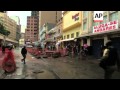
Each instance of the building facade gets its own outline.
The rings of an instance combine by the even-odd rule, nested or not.
[[[31,11],[31,16],[35,16],[39,17],[39,11]]]
[[[55,24],[49,23],[45,23],[42,27],[40,31],[39,30],[40,34],[40,42],[43,49],[45,44],[46,44],[47,40],[48,37],[49,39],[49,35],[48,34],[50,30],[54,27],[55,27]]]
[[[39,15],[39,11],[31,11],[31,16],[36,18],[37,20],[36,19],[38,33],[36,34],[39,34]],[[38,36],[38,41],[39,39],[39,35]]]
[[[100,58],[101,56],[100,51],[101,53],[101,47],[105,45],[108,40],[112,40],[113,42],[114,47],[116,47],[118,51],[120,57],[120,17],[120,11],[104,11],[103,16],[104,14],[103,21],[104,22],[94,22],[93,17],[94,11],[64,11],[63,14],[63,40],[65,40],[73,38],[79,38],[80,40],[81,45],[82,47],[84,43],[87,43],[90,48],[91,54],[97,58]]]
[[[62,15],[62,11],[39,11],[39,30],[41,26],[43,26],[44,23],[51,23],[55,24],[61,19]]]
[[[76,38],[79,37],[80,33],[80,32],[82,29],[82,15],[81,11],[67,11],[63,13],[63,32],[62,30],[63,34],[63,40],[68,39]]]
[[[83,12],[83,17],[84,15],[82,26],[83,24],[83,30],[82,28],[81,34],[79,38],[81,38],[82,42],[82,46],[84,42],[87,42],[88,45],[92,47],[91,48],[92,55],[96,57],[96,58],[100,58],[101,56],[100,51],[101,53],[101,47],[104,46],[105,46],[105,45],[108,40],[112,40],[113,42],[114,48],[115,46],[118,50],[119,55],[120,57],[120,17],[119,19],[120,15],[120,11],[104,11],[104,13],[103,22],[94,22],[93,19],[93,11],[83,11],[82,14]],[[87,23],[87,24],[84,22],[85,20]]]
[[[1,22],[5,28],[6,30],[10,31],[10,34],[7,38],[6,36],[6,41],[9,41],[14,43],[18,43],[16,40],[16,35],[17,27],[17,23],[12,19],[8,16],[7,15],[6,13],[0,13],[0,16]]]
[[[29,16],[27,18],[27,27],[25,31],[25,41],[29,41],[33,42],[38,41],[38,26],[37,17]]]
[[[56,42],[57,42],[63,39],[62,33],[63,34],[62,32],[63,30],[62,31],[63,27],[63,19],[61,18],[57,24],[55,30],[55,35],[54,35]]]
[[[11,16],[10,18],[16,21],[17,25],[16,38],[17,41],[19,41],[21,35],[21,31],[20,18],[17,16]]]
[[[21,36],[19,42],[20,46],[23,46],[25,43],[25,39],[24,41],[25,35],[25,33],[21,33]]]

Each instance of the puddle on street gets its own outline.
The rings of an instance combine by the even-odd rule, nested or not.
[[[45,72],[42,70],[35,70],[37,71],[33,71],[33,73],[37,74]]]

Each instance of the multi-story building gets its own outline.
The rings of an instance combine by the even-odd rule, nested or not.
[[[40,42],[43,49],[46,42],[47,43],[48,34],[47,34],[54,26],[55,28],[55,24],[49,23],[45,23],[42,27],[40,31]]]
[[[64,42],[66,40],[73,40],[75,38],[79,37],[80,33],[80,32],[82,29],[82,12],[80,11],[64,11],[63,16],[63,32],[62,30],[63,34],[63,38]]]
[[[63,39],[62,34],[62,26],[63,22],[62,24],[62,18],[61,18],[54,28],[51,29],[48,33],[50,37],[51,37],[53,41],[56,41],[56,43],[61,40]]]
[[[105,46],[106,43],[109,39],[113,41],[113,45],[118,49],[119,57],[120,55],[120,28],[119,30],[120,26],[120,11],[104,11],[104,15],[103,22],[94,22],[93,17],[93,11],[64,11],[63,14],[63,39],[66,40],[72,38],[79,38],[80,40],[80,41],[82,47],[84,43],[86,43],[90,46],[91,54],[95,56],[97,58],[101,57],[100,56],[101,48],[101,46]]]
[[[43,26],[44,23],[51,23],[55,24],[59,21],[62,16],[62,11],[39,11],[39,30],[41,26]]]
[[[20,46],[23,46],[25,43],[24,39],[25,37],[25,33],[21,33],[21,37],[19,41]]]
[[[43,30],[41,29],[45,23],[57,24],[58,21],[59,23],[59,21],[62,17],[62,11],[39,11],[39,30]],[[40,41],[40,36],[38,37],[39,39]]]
[[[20,37],[21,30],[20,19],[18,16],[11,16],[10,18],[16,21],[17,25],[16,38],[17,41],[19,41]]]
[[[31,11],[31,16],[36,18],[37,20],[36,19],[38,33],[36,34],[39,34],[39,15],[39,11]],[[38,36],[38,41],[39,39],[39,35]]]
[[[109,39],[113,41],[113,44],[117,49],[120,57],[120,17],[119,19],[120,15],[120,11],[104,11],[104,13],[103,22],[94,22],[93,17],[93,11],[83,11],[82,14],[83,17],[82,22],[82,28],[81,33],[79,37],[80,38],[81,38],[82,45],[81,43],[82,46],[84,42],[87,42],[88,45],[91,46],[91,50],[92,54],[93,55],[97,58],[100,58],[101,46],[105,46],[106,43]]]
[[[15,43],[19,43],[16,41],[16,37],[17,23],[15,21],[8,16],[7,15],[6,13],[0,13],[1,22],[5,28],[6,30],[10,31],[10,34],[7,38],[6,36],[6,41],[9,41]]]
[[[39,18],[39,11],[31,11],[31,16],[38,16]]]
[[[32,16],[28,16],[27,19],[27,27],[25,31],[25,41],[29,41],[33,42],[38,41],[38,28],[37,17]]]

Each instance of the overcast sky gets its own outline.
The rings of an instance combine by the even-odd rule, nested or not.
[[[27,21],[27,16],[31,16],[31,11],[7,11],[8,16],[18,16],[20,19],[20,23],[22,27],[22,32],[24,32],[24,28],[26,27]]]

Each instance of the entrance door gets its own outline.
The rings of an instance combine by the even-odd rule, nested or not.
[[[104,39],[95,39],[97,40],[92,40],[92,53],[95,58],[100,58],[101,56],[101,46],[105,45],[104,44]]]

